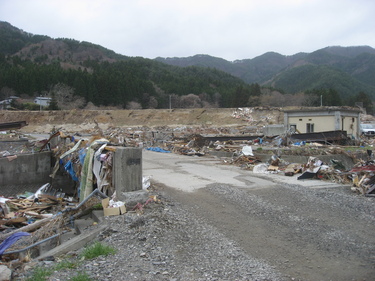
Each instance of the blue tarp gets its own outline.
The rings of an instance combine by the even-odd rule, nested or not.
[[[31,235],[30,233],[24,232],[19,232],[10,236],[3,241],[0,245],[0,256],[4,253],[6,249],[7,249],[22,237]]]
[[[300,142],[293,143],[293,145],[298,146],[302,146],[306,145],[306,142],[304,141]]]
[[[172,152],[163,149],[159,147],[149,147],[145,149],[148,150],[157,152],[166,153],[170,153]]]
[[[74,181],[79,181],[78,177],[77,177],[75,172],[73,166],[72,162],[69,160],[65,165],[64,167],[65,169],[71,176]]]

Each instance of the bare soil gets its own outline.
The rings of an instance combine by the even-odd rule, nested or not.
[[[224,108],[216,108],[204,109],[175,109],[171,110],[165,109],[133,110],[80,110],[58,111],[0,111],[0,117],[1,123],[21,121],[26,121],[29,125],[22,128],[21,132],[31,132],[48,133],[55,128],[62,128],[62,130],[70,132],[91,132],[96,129],[107,130],[112,128],[133,127],[159,127],[168,126],[172,127],[183,126],[199,126],[204,127],[217,126],[261,126],[267,124],[281,124],[283,121],[283,114],[280,108],[271,109],[267,108],[256,108],[246,112],[236,109]]]

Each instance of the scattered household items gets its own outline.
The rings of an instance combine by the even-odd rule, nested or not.
[[[104,216],[110,216],[124,214],[126,213],[126,208],[124,202],[119,201],[115,201],[112,199],[106,198],[102,200],[102,204],[104,212]]]
[[[127,212],[142,213],[148,204],[161,202],[158,198],[149,195],[147,191],[151,186],[150,177],[143,177],[139,194],[131,199],[133,204],[118,199],[114,185],[115,153],[125,148],[137,148],[162,153],[176,153],[188,156],[211,156],[220,157],[225,165],[235,165],[258,174],[276,174],[282,176],[295,177],[299,180],[325,180],[351,186],[352,191],[367,197],[375,197],[375,165],[372,149],[375,144],[375,139],[368,137],[371,133],[364,133],[358,141],[359,146],[340,146],[353,141],[345,131],[311,132],[314,127],[309,123],[310,132],[302,133],[297,130],[275,135],[263,133],[263,127],[267,125],[268,120],[273,120],[272,114],[263,116],[261,121],[254,118],[254,109],[238,108],[231,117],[246,120],[247,125],[229,128],[207,126],[197,127],[156,127],[110,128],[106,131],[95,126],[92,132],[72,135],[60,128],[53,131],[45,140],[28,140],[21,133],[11,132],[3,134],[13,142],[0,147],[0,157],[13,162],[19,154],[28,153],[51,152],[53,159],[53,167],[50,175],[51,181],[40,186],[36,192],[29,192],[9,197],[0,197],[0,254],[4,261],[38,256],[38,245],[51,242],[68,233],[74,232],[75,221],[94,209],[103,211],[105,216],[123,215]],[[55,187],[59,173],[70,179],[70,190]],[[141,157],[124,160],[130,166],[139,165]],[[23,126],[24,121],[17,124],[1,124],[5,126]],[[295,116],[289,115],[291,123]]]

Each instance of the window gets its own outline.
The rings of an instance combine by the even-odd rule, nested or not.
[[[314,123],[306,123],[306,133],[313,133],[314,131]]]

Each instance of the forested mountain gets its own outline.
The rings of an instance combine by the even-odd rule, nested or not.
[[[68,39],[53,39],[46,36],[33,35],[16,28],[8,23],[0,22],[0,85],[1,93],[0,100],[11,95],[27,95],[31,97],[41,95],[73,96],[82,99],[74,104],[84,105],[90,102],[97,106],[110,106],[140,108],[167,108],[171,99],[174,107],[194,107],[211,106],[234,107],[241,105],[234,102],[235,93],[245,93],[249,97],[252,87],[240,79],[217,69],[211,69],[193,66],[184,68],[173,66],[141,57],[129,57],[121,55],[95,44]]]
[[[375,99],[375,49],[367,46],[359,46],[357,47],[327,47],[316,51],[312,53],[300,53],[290,56],[286,56],[272,52],[267,53],[252,59],[239,60],[232,62],[221,59],[211,57],[207,55],[198,55],[186,58],[156,58],[156,60],[173,65],[184,66],[182,67],[197,65],[216,68],[238,77],[249,83],[258,83],[265,86],[270,86],[292,94],[322,88],[333,88],[337,90],[342,98],[347,98],[363,90]]]
[[[130,57],[116,53],[101,46],[86,42],[63,38],[54,39],[43,35],[34,35],[23,31],[5,22],[0,22],[0,100],[13,96],[20,96],[24,99],[42,95],[52,97],[57,108],[65,109],[67,106],[83,108],[91,104],[97,106],[113,106],[119,108],[168,108],[171,104],[174,108],[183,107],[239,107],[248,106],[319,105],[317,97],[324,96],[325,105],[353,105],[354,102],[361,101],[370,106],[375,95],[375,50],[370,47],[328,47],[312,53],[299,53],[292,56],[285,56],[272,52],[267,53],[252,59],[245,59],[232,62],[206,55],[198,55],[186,58],[158,58],[153,60],[140,57]]]

